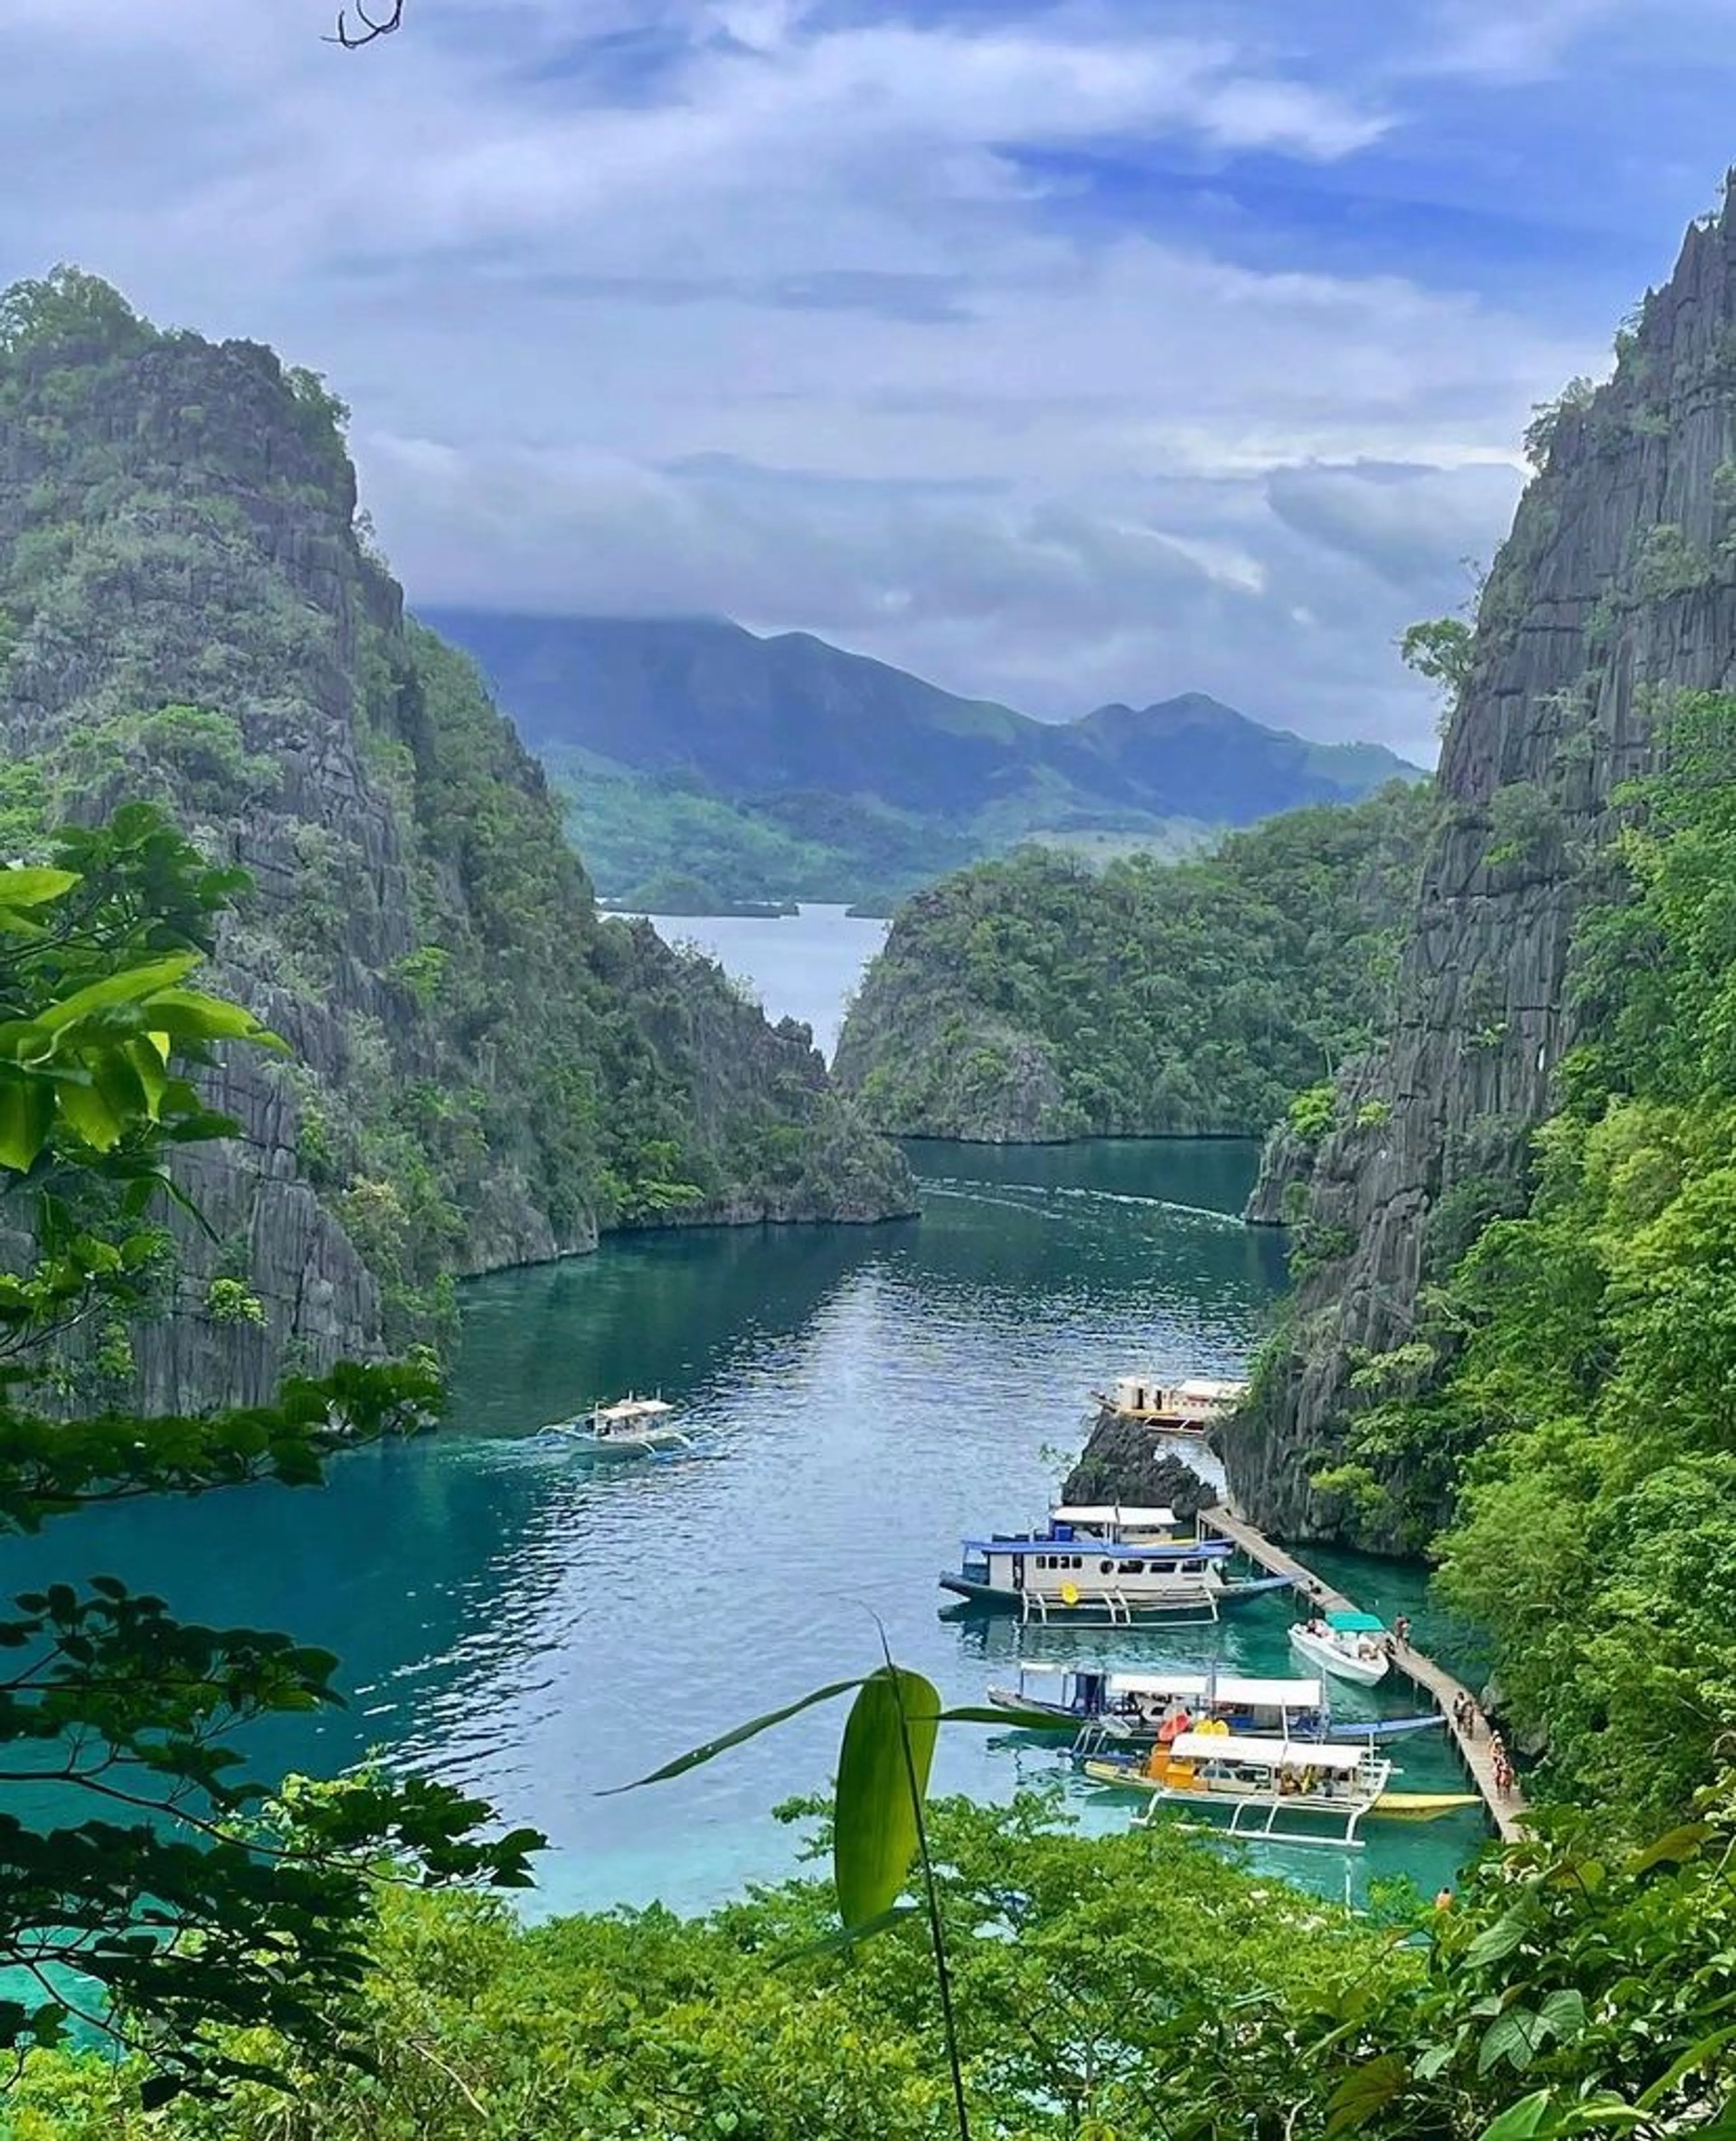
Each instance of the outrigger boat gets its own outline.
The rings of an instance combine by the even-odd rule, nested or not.
[[[1153,1376],[1135,1374],[1118,1378],[1109,1393],[1091,1392],[1101,1420],[1126,1420],[1148,1426],[1160,1434],[1202,1439],[1247,1397],[1249,1385],[1243,1382],[1194,1378],[1167,1386]]]
[[[674,1422],[675,1408],[661,1398],[642,1398],[631,1395],[611,1405],[597,1405],[588,1415],[553,1425],[548,1431],[568,1438],[597,1456],[627,1459],[692,1447],[691,1438]]]
[[[1187,1733],[1140,1760],[1093,1760],[1084,1764],[1084,1774],[1107,1787],[1147,1792],[1154,1804],[1135,1823],[1148,1826],[1160,1804],[1229,1809],[1226,1833],[1246,1838],[1361,1848],[1357,1827],[1366,1818],[1425,1820],[1478,1802],[1475,1794],[1394,1793],[1387,1789],[1393,1763],[1370,1747],[1323,1742],[1282,1742],[1237,1735],[1210,1725]]]
[[[1200,1621],[1217,1621],[1222,1605],[1256,1593],[1288,1587],[1287,1577],[1226,1579],[1223,1565],[1236,1550],[1231,1540],[1181,1535],[1179,1520],[1168,1508],[1063,1504],[1051,1509],[1043,1530],[964,1541],[961,1569],[941,1575],[941,1585],[979,1612],[1016,1612],[1026,1621],[1124,1625],[1149,1617],[1186,1615]]]
[[[1381,1719],[1335,1721],[1321,1680],[1261,1678],[1210,1669],[1119,1669],[1023,1660],[1015,1687],[991,1686],[987,1700],[1007,1713],[1009,1722],[1030,1730],[1075,1730],[1075,1755],[1084,1756],[1112,1742],[1124,1746],[1149,1745],[1207,1720],[1223,1723],[1232,1734],[1263,1738],[1384,1742],[1444,1725],[1440,1713]]]
[[[1290,1627],[1289,1640],[1292,1649],[1326,1671],[1361,1685],[1373,1686],[1384,1677],[1389,1669],[1388,1632],[1378,1617],[1359,1612],[1333,1612]]]

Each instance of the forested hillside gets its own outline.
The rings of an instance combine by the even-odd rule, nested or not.
[[[837,1074],[878,1125],[898,1134],[1003,1140],[1125,1134],[1257,1134],[1367,1040],[1381,1011],[1432,807],[1428,789],[1395,782],[1365,803],[1298,810],[1227,839],[1212,855],[1168,867],[1139,858],[1114,863],[1098,874],[1065,858],[1037,852],[979,866],[947,880],[902,908],[850,1011],[837,1056]]]
[[[771,1028],[713,966],[670,952],[645,930],[602,922],[541,773],[489,703],[470,662],[403,618],[400,591],[370,547],[333,396],[260,346],[155,330],[101,282],[64,271],[0,300],[0,807],[7,854],[28,854],[59,816],[92,820],[125,799],[165,804],[212,859],[243,869],[252,888],[221,943],[216,981],[289,1041],[293,1061],[241,1063],[215,1095],[243,1134],[184,1167],[210,1229],[184,1227],[179,1306],[137,1348],[146,1396],[162,1406],[264,1393],[278,1371],[439,1333],[448,1325],[451,1275],[589,1247],[601,1228],[704,1218],[869,1217],[910,1206],[908,1176],[892,1149],[859,1132],[800,1029]]]
[[[1040,722],[996,702],[959,697],[889,665],[840,650],[805,632],[762,637],[722,620],[528,617],[450,609],[432,613],[442,630],[474,653],[520,731],[544,758],[568,800],[575,835],[607,895],[653,907],[661,899],[837,898],[888,904],[954,869],[1032,839],[1088,849],[1183,854],[1212,831],[1313,802],[1354,799],[1411,770],[1381,746],[1320,744],[1265,726],[1197,692],[1143,707],[1109,705],[1072,721]]]

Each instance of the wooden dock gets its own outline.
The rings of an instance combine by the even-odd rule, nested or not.
[[[1517,1779],[1503,1795],[1496,1786],[1488,1723],[1477,1709],[1473,1730],[1468,1733],[1455,1720],[1454,1703],[1471,1692],[1429,1656],[1407,1643],[1395,1644],[1392,1664],[1429,1697],[1443,1717],[1462,1763],[1480,1794],[1502,1840],[1512,1840],[1522,1829],[1526,1803]],[[1296,1593],[1320,1612],[1360,1611],[1355,1601],[1326,1582],[1300,1561],[1228,1508],[1217,1505],[1200,1511],[1200,1523],[1234,1543],[1245,1555],[1271,1573],[1289,1578]]]

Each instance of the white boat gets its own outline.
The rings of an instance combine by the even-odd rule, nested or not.
[[[691,1446],[691,1438],[674,1420],[675,1408],[661,1398],[643,1398],[631,1395],[610,1405],[598,1405],[587,1415],[556,1424],[549,1431],[565,1436],[599,1456],[627,1458]]]
[[[1247,1397],[1249,1386],[1246,1382],[1201,1378],[1187,1379],[1176,1385],[1164,1385],[1154,1376],[1135,1374],[1118,1378],[1108,1393],[1092,1392],[1100,1420],[1126,1420],[1148,1426],[1158,1433],[1203,1439],[1217,1423],[1227,1418]]]
[[[1206,1719],[1222,1720],[1232,1731],[1245,1735],[1325,1740],[1328,1713],[1321,1681],[1257,1678],[1207,1668],[1105,1668],[1091,1665],[1021,1660],[1016,1687],[991,1686],[988,1701],[1007,1713],[1009,1722],[1031,1729],[1084,1728],[1073,1750],[1077,1755],[1113,1743],[1124,1747],[1168,1740]]]
[[[1120,1625],[1160,1614],[1216,1621],[1221,1606],[1235,1598],[1285,1585],[1286,1578],[1226,1580],[1223,1566],[1235,1550],[1230,1540],[1183,1533],[1179,1518],[1168,1508],[1117,1505],[1060,1505],[1050,1510],[1047,1525],[1025,1533],[965,1540],[960,1571],[942,1574],[941,1584],[978,1612],[1017,1612],[1026,1622]]]
[[[1223,1726],[1179,1735],[1168,1747],[1158,1747],[1142,1762],[1089,1761],[1085,1775],[1117,1789],[1144,1790],[1154,1803],[1135,1823],[1149,1824],[1159,1803],[1228,1809],[1226,1833],[1246,1838],[1360,1848],[1357,1825],[1379,1802],[1392,1772],[1392,1762],[1370,1747],[1310,1741],[1288,1742],[1232,1735]]]
[[[1389,1671],[1388,1632],[1378,1617],[1358,1612],[1334,1612],[1291,1627],[1288,1637],[1292,1648],[1330,1674],[1366,1686],[1376,1685]]]

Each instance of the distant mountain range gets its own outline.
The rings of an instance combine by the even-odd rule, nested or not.
[[[1312,802],[1350,800],[1419,771],[1378,745],[1320,745],[1262,725],[1206,696],[1192,693],[1139,709],[1111,704],[1065,724],[1039,721],[996,702],[958,697],[892,666],[842,651],[805,632],[763,637],[722,620],[536,617],[437,608],[425,620],[475,655],[504,707],[569,795],[574,835],[604,895],[686,909],[761,899],[843,898],[882,904],[963,863],[1036,838],[1096,854],[1146,846],[1180,853],[1218,830]]]

